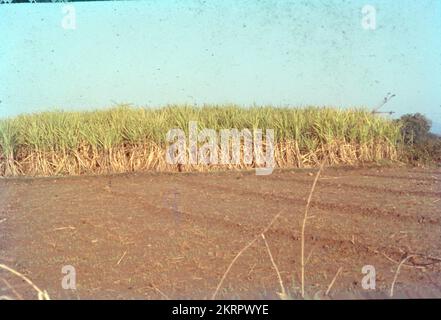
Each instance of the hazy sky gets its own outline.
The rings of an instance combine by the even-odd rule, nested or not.
[[[375,107],[389,91],[398,95],[383,108],[397,113],[420,112],[441,124],[441,0],[401,0],[269,1],[212,0],[202,1],[149,1],[75,2],[76,29],[72,30],[62,28],[63,4],[0,4],[0,78],[0,116],[51,109],[97,108],[125,102],[141,105],[161,105],[169,103],[220,103],[294,105],[330,105],[342,107],[358,106]],[[376,10],[376,30],[365,30],[362,26],[362,7],[371,4]],[[441,132],[441,125],[436,125],[436,131]]]

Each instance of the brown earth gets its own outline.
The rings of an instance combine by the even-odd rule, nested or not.
[[[262,231],[280,211],[280,216],[266,233],[266,238],[285,286],[293,297],[299,297],[300,273],[300,230],[306,202],[316,170],[276,170],[271,176],[257,176],[252,172],[190,173],[162,174],[157,173],[55,178],[21,178],[0,180],[0,262],[24,274],[54,299],[205,299],[211,297],[228,266],[237,253]],[[441,297],[441,170],[416,168],[330,168],[324,170],[314,193],[306,229],[306,297],[322,297],[338,269],[342,268],[330,292],[330,298],[384,298],[388,296],[399,262],[409,257],[402,265],[395,284],[395,297]],[[279,282],[263,240],[259,238],[237,261],[226,278],[217,298],[234,299],[256,298],[267,299],[278,298]],[[21,279],[4,270],[0,270],[0,296],[36,298],[35,291]],[[66,265],[75,266],[77,276],[77,290],[66,290],[61,287],[62,269]],[[362,268],[367,264],[376,268],[376,290],[367,291],[362,288]]]

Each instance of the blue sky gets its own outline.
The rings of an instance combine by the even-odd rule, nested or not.
[[[73,2],[76,15],[76,30],[62,29],[63,4],[42,3],[0,5],[0,29],[2,33],[0,44],[0,116],[54,109],[86,109],[106,107],[122,102],[154,106],[172,103],[221,103],[290,105],[294,106],[321,105],[344,107],[360,106],[376,107],[388,91],[398,95],[383,108],[398,115],[411,112],[421,112],[433,120],[436,131],[441,133],[441,106],[441,0],[400,1],[378,0],[239,1],[228,0],[196,1],[159,0],[155,1]],[[361,8],[367,4],[377,9],[376,30],[363,30]]]

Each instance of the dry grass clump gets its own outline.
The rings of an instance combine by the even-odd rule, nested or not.
[[[205,128],[215,129],[217,133],[222,129],[275,129],[275,158],[277,167],[311,167],[319,164],[323,158],[329,159],[327,164],[349,164],[397,159],[400,133],[398,124],[364,110],[356,109],[319,108],[315,107],[301,108],[252,107],[246,108],[232,105],[195,107],[187,106],[169,106],[161,108],[137,108],[124,105],[110,109],[87,112],[70,112],[60,111],[21,115],[13,118],[0,120],[0,175],[5,176],[27,175],[34,176],[96,174],[152,170],[159,171],[177,170],[166,162],[166,133],[173,128],[181,128],[188,134],[188,121],[197,121],[200,129]],[[183,169],[187,171],[199,171],[212,170],[226,167],[220,166],[187,165]],[[241,158],[241,164],[227,166],[231,169],[252,168],[253,164],[246,166]]]

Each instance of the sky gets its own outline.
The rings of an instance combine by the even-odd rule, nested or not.
[[[421,112],[434,122],[433,132],[441,133],[441,1],[437,0],[298,0],[294,1],[244,0],[160,0],[154,1],[74,2],[69,4],[55,3],[0,4],[0,28],[2,32],[0,44],[0,117],[46,110],[85,110],[109,107],[119,103],[130,103],[140,106],[158,106],[169,104],[237,103],[241,105],[264,104],[299,107],[308,105],[376,108],[388,92],[396,94],[381,110],[395,112],[394,117],[407,113]],[[375,28],[366,28],[366,14],[361,9],[367,5],[375,9]],[[66,28],[66,16],[72,17],[72,5],[75,12],[75,29]]]

